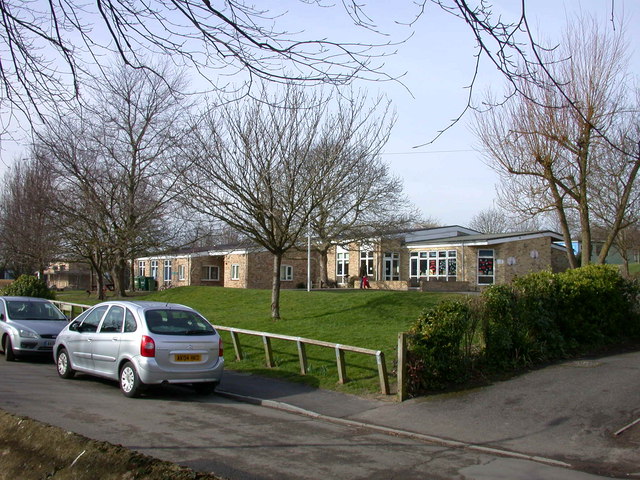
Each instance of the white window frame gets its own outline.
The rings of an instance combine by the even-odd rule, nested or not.
[[[165,283],[167,283],[171,282],[172,276],[172,261],[170,260],[164,260],[163,269],[163,279]]]
[[[413,251],[410,253],[409,266],[409,274],[410,278],[417,279],[423,278],[432,279],[444,279],[448,281],[453,281],[457,280],[458,266],[458,251],[450,249],[439,249],[441,250]],[[444,273],[441,273],[440,265],[444,265]],[[456,267],[451,269],[453,263]]]
[[[491,285],[495,284],[495,268],[496,270],[495,249],[478,249],[477,266],[477,285]],[[481,260],[491,260],[492,263],[491,274],[481,273],[480,269],[481,265]]]
[[[280,280],[283,281],[292,281],[293,279],[293,267],[290,265],[281,265],[280,270]]]
[[[384,281],[395,281],[400,280],[400,254],[397,252],[384,252],[383,260],[384,270]]]
[[[146,275],[146,261],[139,261],[138,264],[138,276],[142,276],[142,277]]]
[[[202,280],[205,281],[219,281],[220,277],[220,271],[219,266],[215,265],[203,265],[203,271],[206,271],[207,273],[205,276],[203,273],[203,277]],[[213,272],[215,272],[215,275],[212,275]]]
[[[231,280],[232,280],[236,281],[240,279],[240,264],[232,264],[231,267]]]
[[[186,267],[184,264],[180,264],[178,267],[178,278],[180,281],[184,281],[185,279]]]
[[[367,276],[375,277],[374,252],[372,249],[360,249],[360,259],[358,275],[361,273],[363,264],[364,263]]]
[[[336,280],[340,283],[348,283],[349,277],[349,251],[342,247],[338,246],[336,249]]]
[[[158,260],[151,260],[151,277],[157,280],[158,278]]]

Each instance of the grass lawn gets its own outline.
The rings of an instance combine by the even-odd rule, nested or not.
[[[185,304],[198,310],[214,324],[219,325],[302,337],[383,351],[385,355],[389,374],[394,368],[398,333],[407,330],[423,309],[453,295],[411,291],[407,292],[393,291],[329,289],[324,291],[283,290],[281,294],[281,320],[275,321],[270,318],[270,290],[252,290],[206,287],[181,287],[142,295],[135,298]],[[227,332],[221,332],[225,345],[225,358],[228,369],[238,370],[285,378],[318,387],[362,394],[379,392],[379,381],[375,357],[346,352],[348,383],[339,386],[334,350],[307,345],[308,375],[299,375],[298,357],[295,343],[272,339],[276,369],[265,368],[264,348],[260,337],[240,335],[245,360],[236,361],[231,339]],[[94,304],[98,299],[79,292],[61,292],[57,294],[57,300],[77,303]],[[395,377],[390,375],[390,386],[395,389]]]

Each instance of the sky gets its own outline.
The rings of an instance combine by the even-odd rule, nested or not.
[[[467,101],[468,88],[474,68],[474,43],[464,25],[456,19],[431,7],[414,26],[415,34],[401,49],[393,61],[406,66],[408,74],[402,79],[413,95],[399,88],[389,88],[387,93],[393,100],[399,119],[382,158],[391,164],[392,171],[404,180],[405,191],[414,204],[420,208],[425,216],[436,219],[443,224],[468,226],[474,215],[483,210],[493,208],[496,195],[497,174],[485,164],[478,143],[470,129],[472,115],[467,115],[430,145],[414,148],[430,141],[455,118],[461,113]],[[528,0],[527,15],[531,24],[538,27],[541,38],[559,40],[568,19],[574,18],[582,12],[589,12],[606,21],[610,19],[613,4],[616,18],[624,17],[628,23],[627,32],[632,51],[632,74],[640,76],[640,52],[633,52],[633,47],[640,48],[640,3],[636,0],[564,0]],[[504,90],[504,81],[487,61],[483,61],[476,94],[478,100],[487,87],[499,93]],[[493,1],[494,10],[504,15],[505,19],[512,19],[517,12],[508,8],[521,3],[514,0]]]
[[[319,8],[311,2],[263,0],[260,5],[273,4],[273,11],[284,13],[276,21],[279,27],[304,36],[340,41],[369,40],[373,42],[407,40],[394,47],[398,52],[384,59],[384,71],[393,76],[400,76],[400,82],[356,82],[356,86],[374,97],[382,93],[390,99],[397,116],[397,121],[381,157],[389,164],[392,173],[403,180],[405,192],[411,202],[421,210],[424,217],[443,224],[468,226],[474,215],[495,205],[497,176],[484,162],[476,140],[469,127],[472,115],[468,114],[431,144],[425,145],[462,113],[467,103],[468,89],[475,67],[475,44],[469,28],[460,20],[429,3],[421,17],[411,26],[405,24],[414,17],[417,10],[411,2],[370,0],[365,9],[378,28],[390,36],[379,36],[355,27],[338,2],[331,8]],[[527,16],[537,35],[552,42],[559,40],[568,19],[573,19],[582,12],[592,14],[611,27],[612,11],[616,20],[625,19],[632,56],[632,73],[640,76],[640,52],[633,51],[634,47],[640,48],[640,0],[526,0]],[[503,91],[504,80],[484,58],[475,92],[477,102],[488,87],[497,92]],[[507,21],[515,19],[519,14],[520,0],[493,0],[493,10]],[[13,142],[2,141],[0,145],[0,170],[24,152]]]

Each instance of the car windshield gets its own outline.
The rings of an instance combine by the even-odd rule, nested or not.
[[[216,332],[212,325],[205,319],[196,313],[191,311],[181,310],[160,309],[156,310],[149,310],[145,312],[145,318],[149,331],[153,333],[167,335],[214,335]]]
[[[9,318],[13,320],[35,320],[58,321],[67,320],[65,316],[52,304],[45,302],[22,300],[14,300],[10,301],[7,301],[7,309]]]

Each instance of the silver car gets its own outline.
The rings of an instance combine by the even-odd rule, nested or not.
[[[175,383],[190,384],[200,393],[211,393],[221,380],[224,364],[222,340],[214,328],[201,314],[187,306],[160,302],[138,301],[108,301],[97,305],[84,312],[64,329],[57,338],[53,350],[59,376],[63,378],[72,378],[76,371],[119,381],[124,396],[135,397],[142,393],[146,385]]]
[[[50,301],[41,298],[0,296],[0,323],[1,345],[7,361],[13,361],[19,357],[51,354],[55,340],[59,333],[68,323],[67,317]]]

